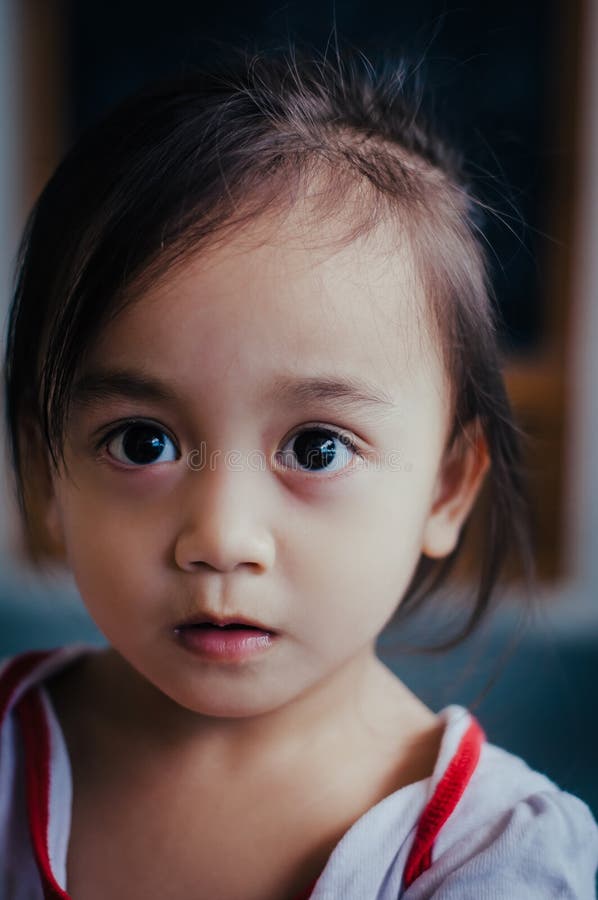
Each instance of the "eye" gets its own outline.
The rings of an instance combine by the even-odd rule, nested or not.
[[[361,456],[354,442],[346,435],[330,429],[318,426],[314,426],[305,429],[293,436],[285,446],[293,449],[283,449],[278,456],[283,465],[293,469],[311,472],[323,471],[328,472],[335,472],[347,467],[354,455]]]
[[[120,462],[136,467],[144,467],[157,462],[169,462],[178,458],[178,451],[174,443],[160,427],[148,422],[131,422],[122,424],[102,441],[102,446],[106,446],[112,456]]]

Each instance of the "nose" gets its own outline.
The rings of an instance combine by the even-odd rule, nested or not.
[[[214,470],[190,471],[182,503],[183,523],[177,534],[174,556],[177,566],[184,571],[194,571],[202,567],[223,572],[231,572],[240,567],[248,567],[257,573],[266,571],[273,566],[275,555],[275,541],[270,529],[266,526],[263,491],[264,473],[243,469],[232,469],[223,459]]]

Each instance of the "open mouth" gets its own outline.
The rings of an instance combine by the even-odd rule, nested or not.
[[[278,637],[275,633],[259,627],[239,622],[230,622],[225,625],[218,625],[212,621],[183,623],[174,629],[177,641],[189,651],[207,660],[225,662],[233,664],[263,653],[273,646]]]
[[[217,625],[216,623],[206,622],[191,624],[181,627],[196,629],[201,629],[234,630],[267,631],[264,629],[260,629],[255,626],[248,625],[240,623],[230,623],[226,625]]]
[[[274,630],[267,627],[258,622],[253,622],[247,619],[231,620],[221,622],[198,614],[195,616],[191,615],[185,620],[179,622],[173,627],[176,632],[201,630],[210,631],[227,632],[232,631],[255,632],[263,634],[275,634]]]

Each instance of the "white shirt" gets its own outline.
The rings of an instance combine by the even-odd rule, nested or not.
[[[531,770],[522,759],[487,742],[478,723],[465,707],[450,704],[437,714],[446,724],[433,775],[395,791],[367,811],[345,833],[332,852],[310,895],[311,900],[469,900],[574,900],[594,900],[598,853],[598,827],[586,803],[561,789],[541,773]],[[43,680],[71,662],[77,656],[103,649],[93,645],[80,643],[53,650],[20,654],[0,662],[0,900],[39,900],[67,897],[66,862],[71,820],[72,782],[67,746]],[[26,786],[27,771],[33,786]],[[29,831],[33,821],[36,837]]]

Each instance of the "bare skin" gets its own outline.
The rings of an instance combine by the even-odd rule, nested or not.
[[[73,764],[74,803],[67,863],[68,890],[76,900],[202,900],[291,900],[315,879],[343,834],[360,816],[389,794],[432,773],[443,731],[438,720],[374,655],[375,642],[394,614],[423,555],[441,559],[453,550],[489,462],[480,440],[467,439],[444,453],[450,426],[449,384],[408,244],[383,229],[348,246],[329,243],[342,223],[318,222],[308,205],[299,204],[287,215],[240,232],[159,280],[108,323],[89,351],[67,430],[64,467],[49,473],[47,523],[91,616],[112,648],[54,679],[51,689]],[[192,655],[172,638],[178,622],[199,617],[254,619],[276,636],[267,649],[238,664]],[[324,431],[331,452],[323,470],[304,468],[299,438]],[[149,433],[160,453],[141,460],[127,437]],[[210,464],[191,465],[201,447]]]
[[[149,900],[202,897],[218,900],[291,900],[320,874],[336,844],[356,820],[390,793],[431,775],[437,758],[444,725],[381,662],[374,660],[368,685],[375,692],[367,722],[374,727],[358,729],[358,723],[340,722],[333,742],[308,741],[299,757],[276,764],[268,752],[257,751],[241,764],[219,763],[196,739],[182,750],[177,741],[160,740],[141,731],[133,709],[127,717],[124,705],[115,707],[108,669],[116,663],[109,653],[78,661],[52,678],[47,687],[66,740],[73,776],[73,809],[67,863],[67,890],[77,900],[94,900],[107,897]]]

